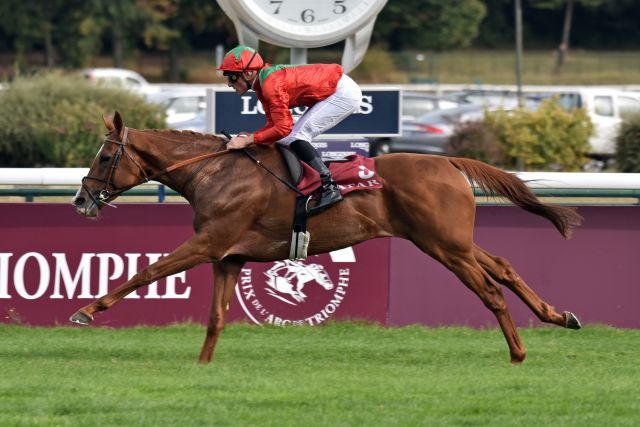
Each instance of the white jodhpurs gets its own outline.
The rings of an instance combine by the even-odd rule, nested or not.
[[[332,128],[348,116],[357,111],[362,101],[362,92],[358,85],[347,75],[343,74],[337,85],[336,92],[325,99],[315,104],[305,112],[295,124],[290,134],[277,142],[287,145],[296,140],[303,140],[309,142],[319,135]]]

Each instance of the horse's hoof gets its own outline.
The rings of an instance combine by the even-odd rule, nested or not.
[[[563,315],[565,319],[565,327],[571,329],[581,329],[582,326],[578,318],[572,313],[568,311],[564,311]]]
[[[526,352],[524,351],[518,351],[518,352],[510,354],[510,362],[514,365],[519,365],[523,363],[526,357]]]
[[[80,311],[78,311],[69,318],[70,322],[81,325],[88,325],[94,320],[91,316]]]

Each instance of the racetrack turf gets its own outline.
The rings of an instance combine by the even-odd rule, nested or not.
[[[495,329],[403,327],[387,328],[359,323],[332,323],[319,327],[263,327],[238,324],[229,325],[221,337],[213,363],[203,366],[195,362],[205,334],[203,325],[179,325],[161,328],[143,327],[124,329],[59,327],[46,329],[0,324],[0,426],[76,426],[80,425],[157,426],[398,426],[465,425],[571,426],[640,425],[640,331],[588,325],[579,331],[556,328],[520,328],[529,355],[521,366],[511,365],[502,333]]]

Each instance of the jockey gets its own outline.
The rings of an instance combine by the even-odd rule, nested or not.
[[[308,211],[316,214],[343,199],[327,165],[323,163],[320,155],[310,143],[314,138],[333,127],[348,116],[358,110],[362,97],[361,88],[345,73],[339,64],[273,65],[265,63],[257,51],[250,47],[239,45],[226,54],[219,68],[228,79],[228,85],[241,95],[253,88],[263,106],[266,117],[266,125],[253,133],[242,132],[231,139],[227,146],[230,149],[241,149],[252,144],[271,144],[277,142],[287,145],[297,154],[299,158],[318,172],[322,183],[322,195],[319,203]],[[305,106],[310,107],[294,125],[290,107]]]

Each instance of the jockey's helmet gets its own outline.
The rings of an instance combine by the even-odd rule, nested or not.
[[[238,45],[227,53],[224,57],[221,65],[217,69],[221,71],[236,72],[243,72],[249,70],[260,70],[264,65],[263,59],[257,51],[250,47],[241,45]]]

